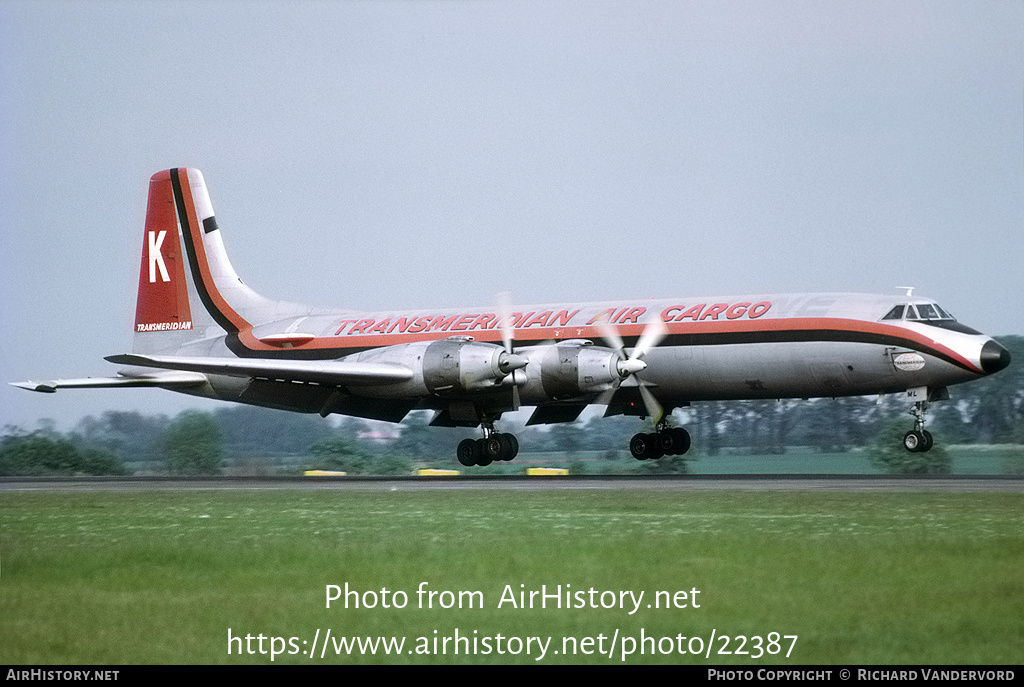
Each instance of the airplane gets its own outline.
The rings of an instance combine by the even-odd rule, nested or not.
[[[672,410],[702,401],[905,394],[915,422],[902,441],[908,452],[929,451],[935,442],[925,427],[928,404],[949,398],[948,387],[994,374],[1010,365],[1010,353],[995,340],[960,323],[932,300],[907,293],[901,296],[839,293],[702,297],[511,307],[503,297],[496,304],[458,309],[371,312],[321,309],[265,299],[243,283],[231,265],[202,174],[194,168],[172,168],[151,176],[144,230],[132,352],[105,358],[123,367],[115,376],[12,383],[20,388],[51,393],[61,388],[156,387],[191,395],[327,416],[333,413],[399,423],[411,410],[433,410],[432,426],[481,428],[483,437],[460,442],[456,460],[467,466],[512,460],[518,452],[517,437],[494,427],[504,413],[535,406],[527,425],[572,422],[591,404],[604,405],[606,416],[621,414],[650,419],[655,431],[638,433],[630,440],[630,453],[640,461],[685,454],[692,443],[684,427],[670,426]]]

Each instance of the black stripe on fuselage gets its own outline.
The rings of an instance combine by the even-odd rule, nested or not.
[[[976,374],[981,374],[978,370],[941,351],[909,338],[850,329],[782,329],[736,332],[710,332],[687,334],[669,334],[660,342],[659,348],[678,346],[683,347],[760,344],[833,342],[869,344],[909,349],[932,356],[960,368]],[[228,336],[226,343],[230,350],[240,357],[305,360],[327,360],[395,344],[384,344],[377,346],[343,347],[301,350],[291,349],[276,351],[254,351],[246,347],[234,336]],[[518,339],[514,342],[520,347],[538,345],[543,342]],[[635,346],[639,337],[622,337],[626,348]],[[489,342],[499,346],[501,342]]]

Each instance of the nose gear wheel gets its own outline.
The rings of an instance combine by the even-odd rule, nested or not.
[[[903,441],[903,445],[906,450],[913,453],[920,452],[927,452],[934,446],[934,440],[932,434],[924,429],[926,412],[928,407],[928,401],[920,401],[915,403],[910,412],[915,418],[915,426],[913,430],[907,432],[904,436]]]

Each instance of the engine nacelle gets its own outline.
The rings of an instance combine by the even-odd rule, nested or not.
[[[590,340],[570,340],[535,348],[527,353],[530,363],[527,373],[528,381],[523,397],[539,397],[558,400],[595,394],[611,389],[626,376],[621,369],[622,362],[617,352],[609,348],[594,346]]]
[[[473,341],[471,337],[460,336],[433,341],[404,344],[372,349],[349,356],[346,360],[392,363],[405,366],[413,371],[413,378],[405,382],[380,385],[349,386],[349,390],[358,395],[381,398],[417,398],[427,393],[443,396],[449,396],[498,388],[518,370],[525,367],[529,361],[527,357],[506,352],[501,345]]]
[[[472,341],[471,337],[451,337],[430,343],[425,349],[422,361],[423,383],[432,394],[443,394],[462,391],[475,391],[494,388],[501,385],[503,379],[515,370],[526,366],[528,360],[524,357],[508,353],[499,345]]]

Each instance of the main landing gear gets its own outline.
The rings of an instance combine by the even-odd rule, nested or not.
[[[630,453],[638,460],[659,459],[667,455],[683,455],[689,450],[691,443],[690,434],[683,428],[670,428],[660,423],[655,433],[638,433],[630,440]]]
[[[933,447],[934,441],[931,433],[924,429],[925,417],[928,405],[927,401],[917,401],[910,412],[915,418],[915,428],[904,435],[903,442],[904,448],[909,452],[927,452]]]
[[[464,466],[486,466],[496,461],[512,461],[518,453],[519,447],[518,441],[513,434],[501,433],[495,431],[492,424],[483,424],[484,437],[480,439],[464,439],[457,447],[457,460]]]

